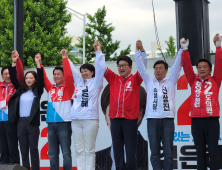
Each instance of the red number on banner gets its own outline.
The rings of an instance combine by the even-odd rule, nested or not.
[[[43,160],[49,160],[48,153],[48,141],[42,148],[40,154],[40,159]],[[48,127],[44,128],[41,132],[41,137],[47,137],[47,128]]]
[[[189,114],[191,110],[191,96],[189,96],[182,104],[179,108],[177,114],[177,124],[180,125],[191,125],[191,119],[189,115]],[[182,75],[179,79],[177,83],[177,90],[187,90],[188,88],[188,82],[185,76],[186,75]]]

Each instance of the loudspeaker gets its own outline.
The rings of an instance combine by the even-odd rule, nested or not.
[[[208,4],[211,3],[207,0],[175,0],[176,10],[177,40],[178,40],[183,37],[190,40],[189,47],[190,56],[192,65],[196,65],[197,61],[202,58],[208,59],[210,62],[210,52],[209,19],[209,13]],[[177,44],[178,50],[180,46],[180,41],[177,41]]]
[[[0,170],[28,170],[26,168],[17,164],[0,164]]]

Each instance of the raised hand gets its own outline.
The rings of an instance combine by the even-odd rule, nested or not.
[[[35,61],[37,65],[37,68],[41,68],[40,64],[41,62],[41,55],[38,53],[39,54],[35,55]]]
[[[214,45],[217,46],[221,46],[222,38],[220,35],[221,34],[216,34],[213,39]]]
[[[64,49],[62,49],[60,53],[61,54],[63,59],[67,57],[68,57],[68,51]]]
[[[35,60],[36,64],[40,64],[41,62],[41,55],[38,53],[39,54],[35,55]]]
[[[188,50],[189,42],[188,38],[187,41],[185,38],[181,38],[180,41],[181,48],[184,50]]]
[[[144,51],[143,44],[142,46],[142,41],[141,40],[137,40],[136,43],[136,51],[141,50],[139,51]]]
[[[16,51],[12,51],[12,56],[11,54],[12,60],[13,61],[11,62],[16,63],[18,58],[19,58],[19,55],[17,51],[15,50]]]
[[[93,45],[95,51],[101,51],[101,46],[102,46],[100,42],[96,41],[95,41]]]

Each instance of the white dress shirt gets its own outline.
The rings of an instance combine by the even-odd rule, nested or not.
[[[32,105],[34,97],[35,97],[34,92],[33,94],[32,90],[28,90],[27,92],[23,93],[20,97],[20,102],[19,107],[20,105],[19,111],[20,117],[29,117],[30,115]]]
[[[177,56],[176,60],[171,69],[171,74],[169,78],[165,77],[160,83],[154,76],[152,79],[148,73],[144,65],[140,51],[136,51],[135,54],[135,58],[137,66],[137,69],[141,76],[142,77],[147,89],[147,100],[145,118],[174,118],[175,114],[175,98],[176,84],[179,77],[182,65],[181,56],[183,51],[184,50],[180,49]]]

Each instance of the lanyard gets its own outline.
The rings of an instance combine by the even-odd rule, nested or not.
[[[8,88],[8,86],[6,86],[6,94],[5,94],[5,101],[7,99],[7,92],[10,91],[10,87]],[[1,101],[3,101],[4,87],[2,91],[2,97],[1,97]],[[9,90],[8,90],[9,89]]]

